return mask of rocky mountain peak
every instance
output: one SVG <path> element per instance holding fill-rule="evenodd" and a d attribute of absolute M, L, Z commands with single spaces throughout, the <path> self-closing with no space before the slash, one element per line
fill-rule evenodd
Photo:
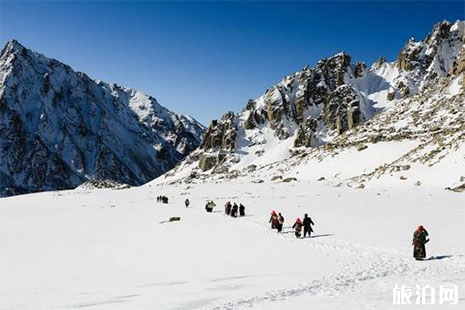
<path fill-rule="evenodd" d="M 433 26 L 433 28 L 431 34 L 427 36 L 426 40 L 425 38 L 425 43 L 429 45 L 437 45 L 437 43 L 441 40 L 448 39 L 452 25 L 451 23 L 445 20 L 440 22 L 439 22 Z"/>
<path fill-rule="evenodd" d="M 404 71 L 413 71 L 410 78 L 420 82 L 422 87 L 423 82 L 431 83 L 439 77 L 444 77 L 451 73 L 454 66 L 459 59 L 459 55 L 464 48 L 464 37 L 465 21 L 458 21 L 453 24 L 446 21 L 442 21 L 434 26 L 432 31 L 425 39 L 418 41 L 411 39 L 407 42 L 400 52 L 397 59 L 397 68 Z"/>
<path fill-rule="evenodd" d="M 17 55 L 21 55 L 27 52 L 27 49 L 20 43 L 16 40 L 14 39 L 9 41 L 8 41 L 3 48 L 0 55 L 1 58 L 6 57 L 13 54 Z"/>

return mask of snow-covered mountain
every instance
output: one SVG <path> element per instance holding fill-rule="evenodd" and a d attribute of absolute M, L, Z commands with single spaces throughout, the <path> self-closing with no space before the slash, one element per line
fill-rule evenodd
<path fill-rule="evenodd" d="M 401 50 L 396 61 L 392 62 L 380 59 L 369 68 L 364 63 L 352 61 L 349 55 L 343 52 L 318 62 L 314 68 L 306 66 L 303 70 L 287 76 L 257 99 L 249 101 L 243 111 L 237 114 L 228 112 L 218 121 L 212 121 L 202 141 L 201 146 L 170 172 L 155 183 L 168 183 L 180 181 L 193 182 L 204 179 L 228 179 L 254 173 L 261 182 L 268 176 L 260 175 L 259 171 L 270 170 L 275 172 L 280 161 L 280 171 L 291 171 L 293 166 L 301 167 L 303 157 L 313 158 L 312 154 L 318 153 L 317 159 L 336 155 L 328 151 L 339 145 L 339 152 L 362 143 L 356 138 L 362 136 L 375 142 L 392 141 L 390 133 L 397 132 L 398 140 L 408 143 L 419 140 L 419 135 L 430 137 L 433 130 L 435 139 L 445 141 L 452 139 L 450 130 L 456 127 L 458 137 L 463 126 L 465 53 L 465 21 L 458 21 L 453 24 L 445 21 L 436 24 L 426 39 L 416 42 L 411 38 Z M 365 156 L 359 152 L 360 174 L 367 169 Z M 374 157 L 381 165 L 388 164 L 379 157 Z M 457 146 L 463 145 L 463 139 L 455 141 Z M 340 169 L 350 170 L 347 165 L 340 165 Z M 417 115 L 424 115 L 420 120 Z"/>
<path fill-rule="evenodd" d="M 27 49 L 13 39 L 2 49 L 0 59 L 0 196 L 39 191 L 73 188 L 90 179 L 107 179 L 132 185 L 140 185 L 162 174 L 173 167 L 184 157 L 197 147 L 205 128 L 191 117 L 176 114 L 163 107 L 152 97 L 132 89 L 90 79 L 86 74 L 76 71 L 64 64 Z"/>

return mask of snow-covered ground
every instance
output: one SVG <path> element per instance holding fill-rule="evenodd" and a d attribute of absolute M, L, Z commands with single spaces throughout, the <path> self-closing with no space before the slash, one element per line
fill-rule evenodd
<path fill-rule="evenodd" d="M 152 185 L 122 190 L 79 190 L 36 194 L 0 199 L 0 309 L 209 309 L 462 309 L 465 297 L 464 194 L 446 191 L 437 187 L 372 187 L 361 189 L 330 186 L 329 182 L 306 181 L 287 183 L 267 183 L 255 184 L 243 179 L 219 184 L 202 184 L 159 186 Z M 458 305 L 439 305 L 437 297 L 435 306 L 415 305 L 415 285 L 436 287 L 449 284 L 458 285 Z M 414 230 L 420 223 L 429 231 L 431 241 L 427 245 L 429 261 L 416 261 L 412 258 L 411 237 Z M 290 229 L 297 216 L 301 217 L 308 212 L 316 224 L 314 238 L 296 239 Z M 393 290 L 395 285 L 413 287 L 412 305 L 393 305 Z M 223 215 L 225 201 L 240 202 L 246 206 L 246 217 L 233 218 Z M 268 222 L 271 209 L 282 212 L 286 220 L 282 235 L 270 229 Z M 218 205 L 213 213 L 206 213 L 203 207 L 210 198 Z M 155 202 L 158 195 L 167 195 L 170 200 L 168 205 Z M 172 216 L 182 217 L 179 222 L 166 222 Z M 183 201 L 190 198 L 191 206 L 185 209 Z"/>

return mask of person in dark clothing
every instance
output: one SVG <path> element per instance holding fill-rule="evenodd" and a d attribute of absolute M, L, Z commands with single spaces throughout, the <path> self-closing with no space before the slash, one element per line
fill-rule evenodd
<path fill-rule="evenodd" d="M 276 229 L 277 228 L 278 220 L 278 216 L 275 211 L 273 211 L 271 212 L 271 216 L 269 222 L 270 224 L 271 222 L 271 227 L 272 229 Z"/>
<path fill-rule="evenodd" d="M 295 228 L 295 234 L 296 238 L 300 238 L 301 236 L 302 227 L 302 223 L 300 219 L 301 218 L 297 218 L 296 221 L 292 227 L 294 230 Z"/>
<path fill-rule="evenodd" d="M 241 203 L 240 202 L 239 208 L 239 212 L 240 216 L 245 216 L 245 206 Z"/>
<path fill-rule="evenodd" d="M 303 237 L 305 238 L 308 233 L 309 238 L 311 236 L 311 232 L 313 232 L 311 225 L 315 225 L 314 224 L 311 218 L 307 216 L 309 215 L 307 214 L 304 215 L 303 224 L 304 232 Z"/>
<path fill-rule="evenodd" d="M 280 212 L 278 215 L 277 228 L 279 234 L 281 232 L 283 228 L 284 218 Z"/>
<path fill-rule="evenodd" d="M 230 202 L 228 201 L 225 205 L 225 213 L 226 215 L 230 215 L 231 214 L 231 210 L 232 206 Z"/>
<path fill-rule="evenodd" d="M 190 202 L 188 198 L 187 200 L 186 198 L 185 203 L 186 209 L 190 204 Z"/>
<path fill-rule="evenodd" d="M 412 246 L 413 244 L 414 248 L 413 255 L 416 260 L 423 260 L 426 256 L 426 251 L 425 244 L 430 240 L 426 238 L 428 237 L 428 233 L 424 227 L 420 225 L 415 231 L 413 235 Z"/>
<path fill-rule="evenodd" d="M 236 203 L 234 203 L 231 210 L 231 216 L 233 217 L 237 217 L 238 211 L 238 207 Z"/>

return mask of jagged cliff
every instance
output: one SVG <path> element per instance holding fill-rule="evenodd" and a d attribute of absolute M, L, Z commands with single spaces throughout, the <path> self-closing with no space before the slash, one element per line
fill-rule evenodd
<path fill-rule="evenodd" d="M 200 144 L 200 137 L 204 130 L 203 126 L 190 117 L 176 114 L 163 107 L 152 97 L 131 89 L 90 79 L 86 74 L 76 71 L 64 64 L 27 49 L 18 42 L 14 40 L 7 43 L 0 54 L 0 196 L 48 190 L 73 188 L 90 179 L 107 179 L 132 185 L 140 185 L 162 174 L 173 167 Z"/>

